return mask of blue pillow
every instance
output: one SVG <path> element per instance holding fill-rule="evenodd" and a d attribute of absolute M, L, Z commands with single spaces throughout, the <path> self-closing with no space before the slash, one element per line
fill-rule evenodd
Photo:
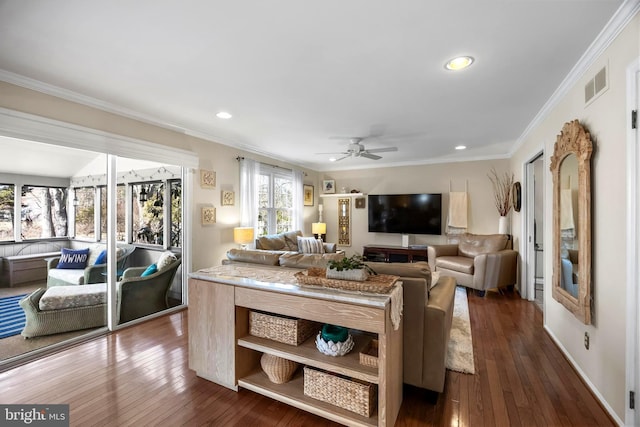
<path fill-rule="evenodd" d="M 94 265 L 106 264 L 107 260 L 107 250 L 105 249 L 99 254 L 94 263 Z"/>
<path fill-rule="evenodd" d="M 141 274 L 141 277 L 146 277 L 151 275 L 157 272 L 158 271 L 157 267 L 156 263 L 152 264 Z"/>
<path fill-rule="evenodd" d="M 61 256 L 56 268 L 61 269 L 84 269 L 86 266 L 89 254 L 89 249 L 74 250 L 65 248 L 62 248 Z"/>

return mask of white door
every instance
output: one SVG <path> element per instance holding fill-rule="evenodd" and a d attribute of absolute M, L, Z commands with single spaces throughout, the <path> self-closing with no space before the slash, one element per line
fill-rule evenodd
<path fill-rule="evenodd" d="M 544 215 L 544 157 L 542 151 L 533 157 L 525 166 L 525 227 L 526 257 L 523 270 L 526 294 L 522 296 L 531 301 L 538 299 L 542 303 L 543 288 L 544 260 L 543 252 L 544 248 L 544 226 L 543 221 Z"/>

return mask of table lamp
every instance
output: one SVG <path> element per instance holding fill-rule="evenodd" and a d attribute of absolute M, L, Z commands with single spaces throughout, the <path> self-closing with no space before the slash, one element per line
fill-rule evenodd
<path fill-rule="evenodd" d="M 234 227 L 234 242 L 240 244 L 242 249 L 245 250 L 247 249 L 247 245 L 253 242 L 254 238 L 254 231 L 253 227 Z"/>
<path fill-rule="evenodd" d="M 312 235 L 313 233 L 316 238 L 322 238 L 324 242 L 326 235 L 326 223 L 320 222 L 316 222 L 318 223 L 312 223 Z"/>

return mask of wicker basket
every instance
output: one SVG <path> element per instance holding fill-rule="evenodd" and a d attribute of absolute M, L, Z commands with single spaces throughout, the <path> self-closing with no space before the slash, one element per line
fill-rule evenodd
<path fill-rule="evenodd" d="M 377 402 L 377 389 L 375 384 L 340 377 L 336 375 L 305 366 L 304 369 L 304 394 L 309 397 L 323 401 L 369 418 L 372 414 Z"/>
<path fill-rule="evenodd" d="M 265 338 L 284 343 L 297 346 L 316 333 L 319 329 L 319 325 L 315 322 L 303 319 L 292 318 L 274 315 L 269 313 L 251 311 L 249 320 L 250 326 L 249 331 L 250 335 Z"/>
<path fill-rule="evenodd" d="M 378 368 L 378 340 L 372 338 L 359 354 L 359 358 L 360 364 L 371 367 Z"/>
<path fill-rule="evenodd" d="M 298 367 L 298 363 L 273 355 L 264 352 L 261 358 L 261 366 L 263 370 L 267 375 L 270 381 L 277 384 L 282 384 L 288 382 L 293 376 Z"/>
<path fill-rule="evenodd" d="M 294 275 L 299 284 L 304 285 L 318 286 L 353 291 L 358 291 L 383 294 L 388 293 L 392 290 L 400 276 L 378 274 L 380 275 L 371 275 L 364 281 L 356 281 L 332 279 L 326 277 L 326 269 L 320 268 L 310 268 L 305 271 L 299 272 Z"/>

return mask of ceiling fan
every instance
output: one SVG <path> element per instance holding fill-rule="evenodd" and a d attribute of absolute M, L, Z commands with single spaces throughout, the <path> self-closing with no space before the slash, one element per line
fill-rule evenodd
<path fill-rule="evenodd" d="M 349 157 L 362 157 L 374 160 L 380 160 L 382 157 L 372 153 L 393 152 L 398 151 L 397 147 L 390 147 L 371 149 L 366 149 L 362 143 L 361 143 L 364 138 L 360 137 L 351 137 L 353 138 L 348 138 L 350 142 L 346 151 L 341 152 L 317 153 L 318 154 L 340 154 L 343 156 L 335 159 L 331 159 L 331 161 L 339 161 Z M 335 137 L 334 139 L 343 139 L 340 137 Z"/>

